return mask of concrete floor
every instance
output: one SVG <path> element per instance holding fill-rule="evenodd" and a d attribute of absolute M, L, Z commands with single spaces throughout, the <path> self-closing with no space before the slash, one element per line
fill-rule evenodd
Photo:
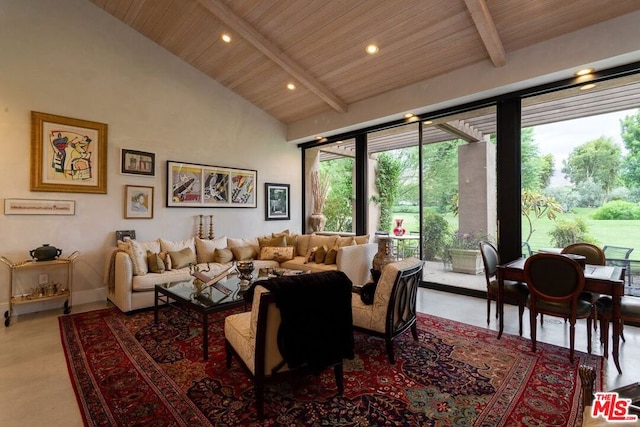
<path fill-rule="evenodd" d="M 61 343 L 57 317 L 62 314 L 60 309 L 22 315 L 13 319 L 11 327 L 0 329 L 0 426 L 7 427 L 39 426 L 64 427 L 82 426 L 82 420 L 69 377 Z M 418 298 L 419 311 L 479 326 L 486 327 L 486 301 L 482 299 L 420 288 Z M 610 358 L 607 365 L 607 388 L 613 388 L 637 381 L 640 377 L 640 366 L 637 362 L 637 356 L 640 352 L 640 329 L 627 326 L 625 330 L 626 343 L 622 343 L 620 355 L 623 374 L 619 376 Z M 543 327 L 537 329 L 540 341 L 563 346 L 568 346 L 568 327 L 561 321 L 547 316 Z M 517 308 L 508 305 L 505 310 L 505 333 L 517 334 Z M 586 351 L 586 333 L 584 323 L 580 322 L 576 328 L 576 350 Z M 73 307 L 74 313 L 108 307 L 108 302 Z M 601 347 L 594 333 L 593 340 L 593 352 L 601 355 Z M 489 328 L 496 331 L 497 321 L 492 315 Z M 529 337 L 528 322 L 524 321 L 524 336 Z M 484 280 L 483 275 L 475 278 Z"/>

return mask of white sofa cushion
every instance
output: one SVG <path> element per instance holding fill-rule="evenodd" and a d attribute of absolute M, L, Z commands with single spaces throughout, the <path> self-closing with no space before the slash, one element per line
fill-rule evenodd
<path fill-rule="evenodd" d="M 133 239 L 126 242 L 118 241 L 118 247 L 128 253 L 131 258 L 133 266 L 133 275 L 144 275 L 148 273 L 147 256 L 147 251 L 154 253 L 160 253 L 160 243 L 156 240 L 145 242 L 141 242 Z"/>
<path fill-rule="evenodd" d="M 210 263 L 215 262 L 215 249 L 223 249 L 227 247 L 227 236 L 221 236 L 223 237 L 212 239 L 213 240 L 202 239 L 198 237 L 195 238 L 195 245 L 197 260 L 198 263 Z"/>
<path fill-rule="evenodd" d="M 195 241 L 194 237 L 183 240 L 174 241 L 166 240 L 161 238 L 159 239 L 160 243 L 160 247 L 163 252 L 175 251 L 179 251 L 187 247 L 191 249 L 195 255 L 196 253 Z"/>

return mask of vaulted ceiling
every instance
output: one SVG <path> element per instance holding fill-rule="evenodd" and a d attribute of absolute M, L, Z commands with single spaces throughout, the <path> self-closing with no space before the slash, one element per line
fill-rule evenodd
<path fill-rule="evenodd" d="M 639 0 L 150 0 L 89 0 L 208 76 L 222 84 L 285 124 L 289 124 L 330 110 L 347 111 L 350 104 L 482 61 L 490 61 L 494 67 L 500 67 L 509 61 L 509 53 L 640 9 Z M 365 45 L 376 42 L 380 50 L 376 55 L 367 55 Z M 222 42 L 221 34 L 231 35 L 231 43 Z M 296 90 L 287 89 L 287 83 L 294 83 Z"/>

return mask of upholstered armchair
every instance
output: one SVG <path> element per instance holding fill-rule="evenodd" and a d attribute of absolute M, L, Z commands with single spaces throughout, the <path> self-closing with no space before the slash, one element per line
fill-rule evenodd
<path fill-rule="evenodd" d="M 416 308 L 417 290 L 422 279 L 423 262 L 413 257 L 398 262 L 389 264 L 384 267 L 380 278 L 376 286 L 372 304 L 365 304 L 360 294 L 354 293 L 352 298 L 353 325 L 355 330 L 361 331 L 384 339 L 386 343 L 386 348 L 390 362 L 395 363 L 392 340 L 405 331 L 410 328 L 414 339 L 418 340 L 416 324 Z"/>
<path fill-rule="evenodd" d="M 338 394 L 343 393 L 343 358 L 353 358 L 353 335 L 350 306 L 351 282 L 343 272 L 331 271 L 261 281 L 254 287 L 251 311 L 227 316 L 224 327 L 227 369 L 231 368 L 234 355 L 254 382 L 258 419 L 264 416 L 264 396 L 266 384 L 308 372 L 319 374 L 326 368 L 333 367 Z"/>

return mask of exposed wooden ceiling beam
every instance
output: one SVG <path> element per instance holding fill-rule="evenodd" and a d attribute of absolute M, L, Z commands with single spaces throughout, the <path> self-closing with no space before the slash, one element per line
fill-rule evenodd
<path fill-rule="evenodd" d="M 438 128 L 468 142 L 478 142 L 483 140 L 483 133 L 475 128 L 471 126 L 463 121 L 455 120 L 457 121 L 452 121 L 435 125 Z"/>
<path fill-rule="evenodd" d="M 220 0 L 197 0 L 201 5 L 231 28 L 240 36 L 246 40 L 290 74 L 301 83 L 334 109 L 340 112 L 347 112 L 347 104 L 335 95 L 316 79 L 292 59 L 285 54 L 277 45 L 265 37 L 252 26 L 236 15 Z"/>
<path fill-rule="evenodd" d="M 477 30 L 495 67 L 503 67 L 506 63 L 506 56 L 504 48 L 487 6 L 484 0 L 464 0 L 467 8 L 470 13 Z"/>

